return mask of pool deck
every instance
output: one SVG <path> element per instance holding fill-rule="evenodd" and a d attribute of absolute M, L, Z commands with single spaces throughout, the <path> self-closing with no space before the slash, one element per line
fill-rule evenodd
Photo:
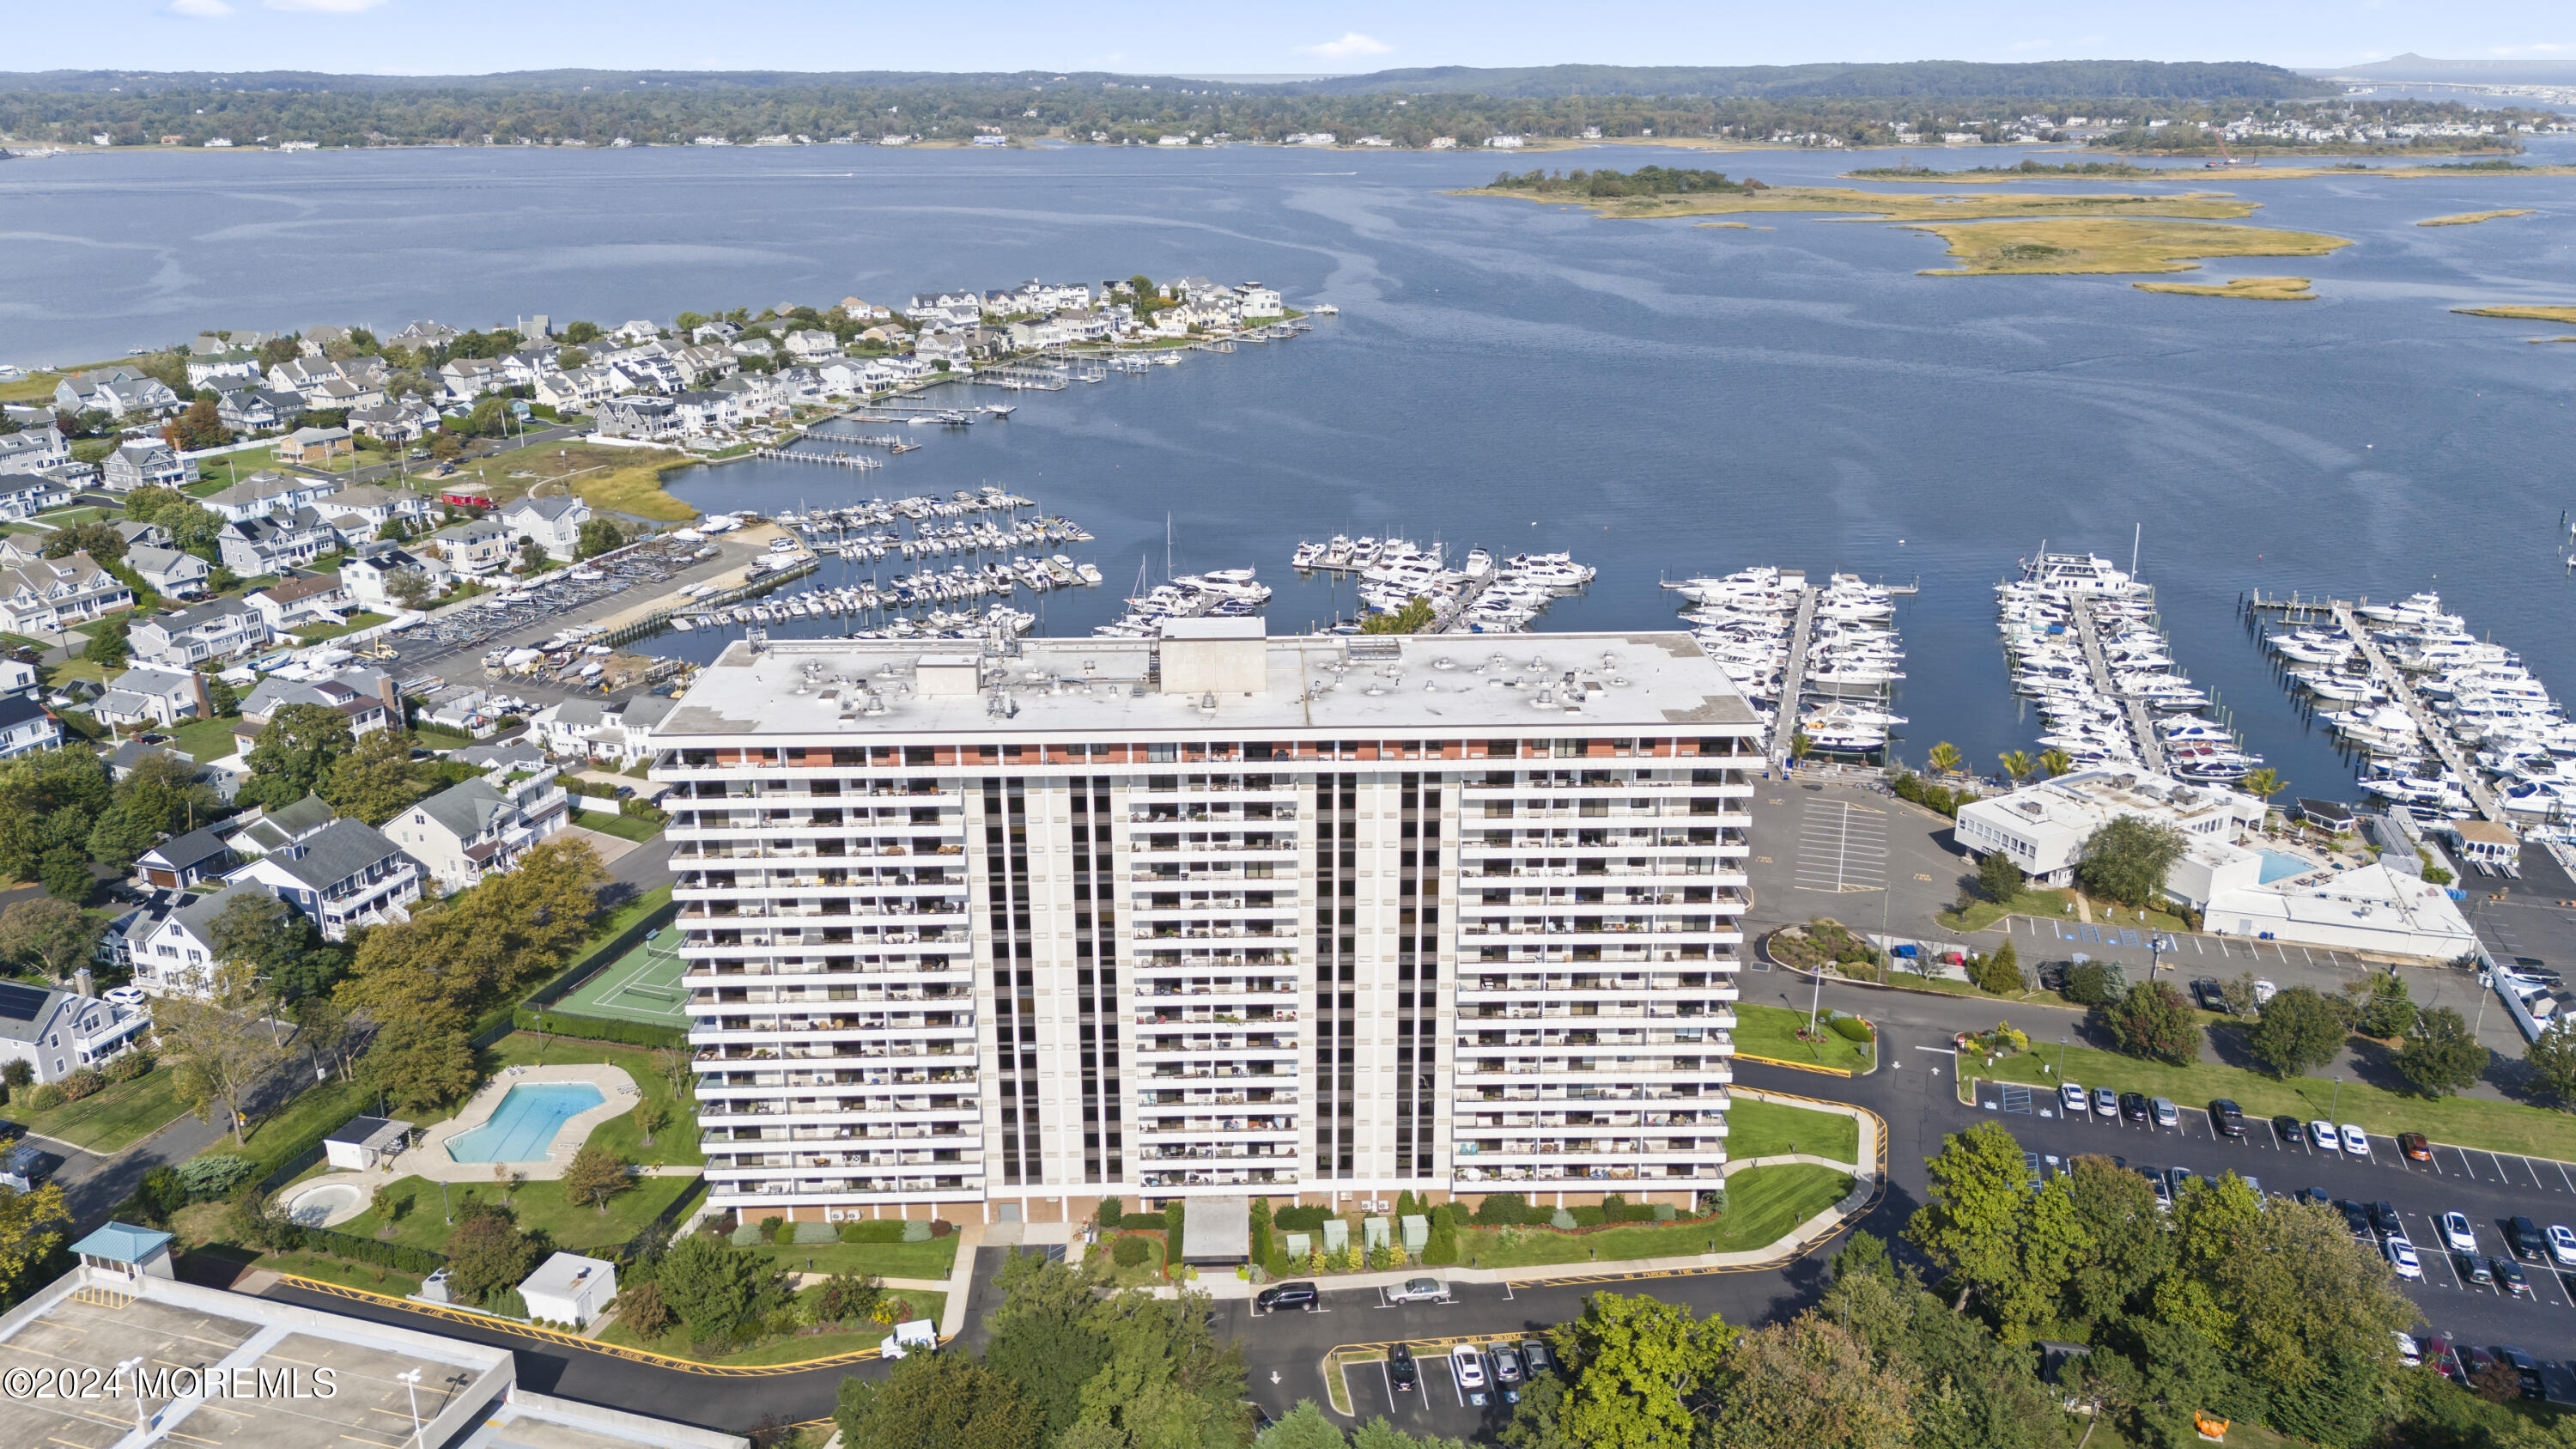
<path fill-rule="evenodd" d="M 558 1180 L 593 1128 L 634 1109 L 641 1102 L 640 1091 L 627 1071 L 612 1064 L 592 1064 L 528 1065 L 506 1068 L 465 1104 L 455 1117 L 424 1129 L 418 1145 L 393 1160 L 385 1170 L 390 1177 L 414 1175 L 436 1182 L 489 1182 L 497 1165 L 522 1174 L 530 1181 Z M 504 1164 L 456 1162 L 449 1157 L 445 1145 L 451 1138 L 486 1124 L 511 1088 L 524 1085 L 586 1083 L 597 1086 L 605 1101 L 567 1120 L 556 1134 L 545 1158 Z"/>

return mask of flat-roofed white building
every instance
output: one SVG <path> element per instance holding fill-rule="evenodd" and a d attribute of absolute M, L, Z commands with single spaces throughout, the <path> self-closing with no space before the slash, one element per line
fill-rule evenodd
<path fill-rule="evenodd" d="M 1722 1182 L 1757 717 L 1686 633 L 1265 638 L 1256 619 L 1176 623 L 1165 640 L 737 642 L 702 673 L 657 730 L 654 779 L 665 782 L 707 1171 L 717 1206 L 799 1220 L 893 1216 L 1072 1222 L 1112 1194 L 1132 1202 L 1251 1195 L 1329 1204 L 1512 1191 L 1561 1202 L 1686 1202 Z"/>
<path fill-rule="evenodd" d="M 2074 773 L 1973 802 L 1959 808 L 1955 836 L 1960 845 L 1980 856 L 2001 850 L 2026 874 L 2054 887 L 2070 884 L 2087 840 L 2105 823 L 2124 816 L 2175 826 L 2189 838 L 2234 842 L 2246 826 L 2260 824 L 2266 810 L 2262 802 L 2241 793 L 2132 770 L 2093 770 Z"/>

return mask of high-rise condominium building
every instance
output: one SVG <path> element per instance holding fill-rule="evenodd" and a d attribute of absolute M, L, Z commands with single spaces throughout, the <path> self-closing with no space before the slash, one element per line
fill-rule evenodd
<path fill-rule="evenodd" d="M 703 1145 L 716 1204 L 796 1220 L 910 1216 L 1039 1222 L 1087 1217 L 1100 1200 L 1251 1195 L 1352 1207 L 1414 1190 L 1432 1201 L 1511 1190 L 1545 1201 L 1685 1202 L 1722 1179 L 1756 717 L 1685 633 L 1263 638 L 1257 619 L 1174 623 L 1163 640 L 1067 639 L 972 645 L 863 641 L 738 642 L 701 674 L 658 732 L 685 951 Z"/>

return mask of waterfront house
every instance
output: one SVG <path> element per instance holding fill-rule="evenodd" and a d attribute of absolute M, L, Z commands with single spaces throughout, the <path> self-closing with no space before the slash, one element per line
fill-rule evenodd
<path fill-rule="evenodd" d="M 313 467 L 326 466 L 332 459 L 347 455 L 351 449 L 351 434 L 346 427 L 303 427 L 279 440 L 273 447 L 273 455 L 282 462 Z"/>
<path fill-rule="evenodd" d="M 337 480 L 304 478 L 264 471 L 200 500 L 203 507 L 227 520 L 237 522 L 266 517 L 274 512 L 309 507 L 340 490 Z"/>
<path fill-rule="evenodd" d="M 356 529 L 369 539 L 387 524 L 398 520 L 408 523 L 427 518 L 431 514 L 428 500 L 420 493 L 371 485 L 352 485 L 314 503 L 312 508 L 346 534 Z"/>
<path fill-rule="evenodd" d="M 502 506 L 495 517 L 514 539 L 522 537 L 534 538 L 551 558 L 569 563 L 577 556 L 580 527 L 594 515 L 588 505 L 577 497 L 551 496 L 527 496 Z"/>
<path fill-rule="evenodd" d="M 797 361 L 810 363 L 841 355 L 842 346 L 831 332 L 817 329 L 791 331 L 783 340 L 788 355 Z"/>
<path fill-rule="evenodd" d="M 175 411 L 182 404 L 174 391 L 164 384 L 132 368 L 120 366 L 70 374 L 59 381 L 54 394 L 55 410 L 75 415 L 95 410 L 119 419 L 135 416 L 153 416 Z"/>
<path fill-rule="evenodd" d="M 297 339 L 299 354 L 307 358 L 324 358 L 332 346 L 352 342 L 348 329 L 334 326 L 318 325 L 304 329 Z"/>
<path fill-rule="evenodd" d="M 916 339 L 914 355 L 922 361 L 935 364 L 946 361 L 953 370 L 967 366 L 969 349 L 964 337 L 952 332 L 925 332 Z"/>
<path fill-rule="evenodd" d="M 740 367 L 740 359 L 729 347 L 712 344 L 675 348 L 668 354 L 673 365 L 679 370 L 687 386 L 696 387 L 734 373 Z"/>
<path fill-rule="evenodd" d="M 209 563 L 195 555 L 169 548 L 145 545 L 130 547 L 124 562 L 153 592 L 169 597 L 188 598 L 205 591 L 210 573 Z"/>
<path fill-rule="evenodd" d="M 290 631 L 298 625 L 339 623 L 351 601 L 340 574 L 310 573 L 283 577 L 278 584 L 248 595 L 246 601 L 273 631 Z"/>
<path fill-rule="evenodd" d="M 602 400 L 594 415 L 596 432 L 605 437 L 653 438 L 668 435 L 677 429 L 670 400 L 661 396 L 627 395 Z"/>
<path fill-rule="evenodd" d="M 1282 300 L 1277 290 L 1248 282 L 1236 292 L 1240 318 L 1247 321 L 1276 319 L 1284 315 Z"/>
<path fill-rule="evenodd" d="M 86 552 L 75 552 L 57 559 L 29 557 L 12 550 L 13 559 L 0 569 L 0 630 L 23 634 L 56 632 L 132 606 L 133 596 L 125 584 L 97 565 Z"/>
<path fill-rule="evenodd" d="M 725 377 L 711 384 L 711 392 L 731 397 L 735 418 L 740 419 L 772 416 L 785 412 L 790 404 L 790 394 L 774 376 L 752 373 Z"/>
<path fill-rule="evenodd" d="M 240 433 L 260 433 L 276 429 L 304 409 L 300 394 L 277 392 L 244 383 L 238 386 L 217 388 L 217 419 L 226 427 Z"/>
<path fill-rule="evenodd" d="M 381 670 L 357 665 L 320 678 L 289 678 L 284 673 L 265 675 L 241 702 L 236 737 L 247 750 L 277 710 L 291 704 L 313 704 L 336 710 L 346 718 L 354 738 L 386 728 L 400 717 L 400 696 L 390 676 Z"/>
<path fill-rule="evenodd" d="M 147 486 L 177 489 L 193 479 L 195 470 L 180 459 L 175 450 L 166 443 L 156 439 L 128 441 L 119 445 L 103 462 L 101 477 L 103 486 L 112 492 L 125 493 Z"/>
<path fill-rule="evenodd" d="M 310 564 L 314 559 L 341 546 L 340 534 L 309 505 L 242 521 L 226 521 L 217 534 L 218 554 L 224 565 L 245 578 L 275 574 Z"/>
<path fill-rule="evenodd" d="M 191 354 L 185 364 L 189 385 L 194 389 L 202 389 L 223 380 L 251 381 L 262 377 L 263 371 L 259 353 L 249 350 L 225 350 L 206 354 Z"/>
<path fill-rule="evenodd" d="M 436 530 L 424 544 L 424 549 L 435 548 L 439 557 L 458 574 L 472 576 L 487 574 L 507 565 L 515 550 L 515 534 L 490 517 L 466 521 Z"/>
<path fill-rule="evenodd" d="M 50 418 L 42 425 L 0 435 L 0 475 L 37 473 L 71 462 L 67 440 Z"/>
<path fill-rule="evenodd" d="M 424 320 L 414 322 L 385 341 L 385 346 L 406 348 L 416 351 L 446 344 L 460 335 L 458 330 L 433 321 Z"/>
<path fill-rule="evenodd" d="M 516 776 L 490 775 L 462 782 L 423 800 L 387 822 L 384 833 L 450 891 L 466 889 L 487 875 L 511 871 L 528 849 L 563 830 L 569 822 L 569 800 L 551 767 Z"/>
<path fill-rule="evenodd" d="M 352 432 L 398 446 L 416 442 L 434 428 L 437 418 L 435 412 L 415 404 L 391 403 L 385 405 L 354 409 L 348 414 L 348 425 Z"/>
<path fill-rule="evenodd" d="M 101 723 L 117 726 L 174 725 L 183 720 L 211 716 L 202 676 L 190 669 L 173 669 L 156 664 L 133 667 L 115 678 L 91 711 Z"/>
<path fill-rule="evenodd" d="M 173 670 L 190 669 L 205 663 L 238 657 L 265 645 L 271 637 L 270 627 L 258 609 L 238 600 L 220 600 L 150 617 L 134 623 L 127 634 L 132 659 Z"/>
<path fill-rule="evenodd" d="M 702 435 L 731 427 L 740 421 L 740 405 L 733 394 L 718 390 L 677 392 L 671 396 L 671 417 L 685 435 Z"/>
<path fill-rule="evenodd" d="M 365 546 L 358 556 L 345 562 L 339 575 L 350 603 L 379 612 L 394 613 L 407 607 L 392 592 L 393 579 L 406 572 L 417 572 L 431 584 L 431 598 L 443 593 L 453 582 L 454 574 L 442 560 L 415 553 L 389 542 Z"/>
<path fill-rule="evenodd" d="M 688 333 L 691 342 L 698 344 L 725 343 L 741 335 L 741 328 L 727 321 L 718 319 L 701 323 Z"/>
<path fill-rule="evenodd" d="M 529 718 L 529 733 L 556 756 L 576 755 L 621 766 L 653 757 L 655 733 L 676 706 L 668 697 L 644 695 L 622 701 L 573 699 L 545 707 Z"/>
<path fill-rule="evenodd" d="M 892 315 L 890 309 L 854 296 L 845 296 L 837 305 L 844 316 L 857 321 L 887 321 Z"/>
<path fill-rule="evenodd" d="M 608 335 L 619 339 L 637 343 L 654 341 L 660 337 L 660 329 L 655 323 L 644 320 L 629 320 Z"/>
<path fill-rule="evenodd" d="M 235 871 L 229 879 L 263 886 L 313 921 L 327 940 L 343 941 L 354 926 L 393 923 L 408 919 L 407 906 L 420 898 L 422 869 L 381 832 L 355 819 L 342 818 L 303 838 L 274 849 Z"/>

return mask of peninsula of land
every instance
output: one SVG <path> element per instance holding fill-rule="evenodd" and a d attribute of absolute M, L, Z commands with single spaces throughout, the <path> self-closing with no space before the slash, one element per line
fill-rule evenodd
<path fill-rule="evenodd" d="M 2477 308 L 2453 308 L 2454 312 L 2466 315 L 2496 318 L 2545 321 L 2576 325 L 2576 305 L 2540 305 L 2530 306 L 2509 305 Z"/>
<path fill-rule="evenodd" d="M 2437 227 L 2475 224 L 2491 220 L 2527 216 L 2536 213 L 2531 209 L 2497 209 L 2448 215 L 2419 221 L 2417 225 L 2423 227 Z"/>
<path fill-rule="evenodd" d="M 2258 300 L 2313 300 L 2315 295 L 2311 290 L 2311 279 L 2302 277 L 2249 277 L 2235 279 L 2216 285 L 2173 282 L 2139 282 L 2131 284 L 2135 289 L 2148 292 L 2195 296 L 2224 297 Z"/>

